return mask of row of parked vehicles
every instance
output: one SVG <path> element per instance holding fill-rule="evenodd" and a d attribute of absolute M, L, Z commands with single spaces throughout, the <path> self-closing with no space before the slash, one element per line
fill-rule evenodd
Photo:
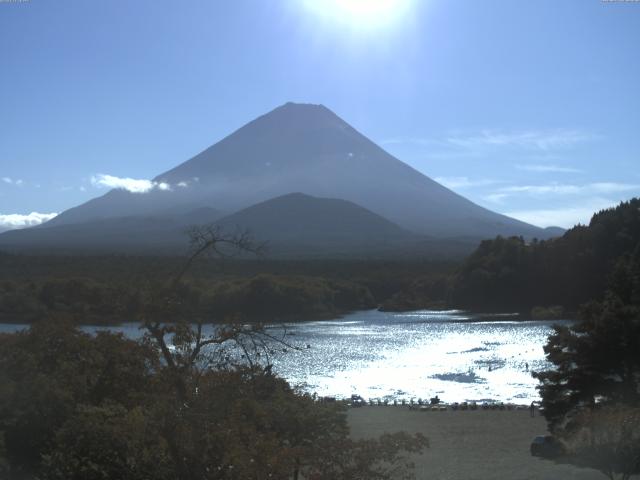
<path fill-rule="evenodd" d="M 527 407 L 518 406 L 511 404 L 507 404 L 500 402 L 486 402 L 479 404 L 476 402 L 456 402 L 449 404 L 442 403 L 438 396 L 433 397 L 428 400 L 419 399 L 415 401 L 412 399 L 408 401 L 404 399 L 391 401 L 384 399 L 373 399 L 365 400 L 361 395 L 353 394 L 348 401 L 348 404 L 353 407 L 359 407 L 367 405 L 374 406 L 399 405 L 403 406 L 408 405 L 411 407 L 432 406 L 438 406 L 453 410 L 505 410 L 522 409 Z M 332 396 L 330 401 L 336 401 Z"/>

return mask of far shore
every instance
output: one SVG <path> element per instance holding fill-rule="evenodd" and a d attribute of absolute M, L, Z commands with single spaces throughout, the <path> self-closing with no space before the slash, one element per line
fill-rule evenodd
<path fill-rule="evenodd" d="M 484 322 L 537 321 L 541 322 L 550 321 L 568 321 L 577 319 L 576 313 L 568 313 L 558 318 L 533 318 L 529 313 L 501 311 L 487 311 L 459 309 L 454 307 L 401 309 L 387 309 L 380 307 L 363 309 L 339 310 L 328 312 L 289 314 L 277 316 L 253 317 L 248 317 L 244 320 L 249 324 L 278 325 L 284 324 L 322 321 L 339 320 L 351 314 L 370 311 L 375 311 L 386 313 L 436 312 L 441 313 L 455 312 L 470 315 L 470 319 L 449 320 L 453 322 L 460 323 L 471 322 L 475 323 Z M 77 326 L 94 327 L 116 327 L 133 323 L 140 323 L 139 319 L 123 320 L 119 317 L 111 316 L 99 316 L 93 315 L 88 317 L 84 316 L 72 320 Z M 29 316 L 21 317 L 14 315 L 0 315 L 0 325 L 18 325 L 28 327 L 42 320 Z M 224 321 L 216 321 L 212 319 L 207 319 L 202 323 L 211 324 L 224 324 Z"/>
<path fill-rule="evenodd" d="M 529 448 L 534 436 L 547 434 L 545 419 L 537 412 L 532 419 L 528 409 L 512 410 L 463 410 L 429 411 L 411 410 L 406 406 L 366 406 L 348 409 L 348 420 L 353 438 L 369 438 L 402 430 L 411 433 L 421 432 L 430 440 L 430 447 L 421 455 L 411 457 L 416 466 L 416 480 L 601 480 L 606 477 L 596 470 L 580 468 L 531 456 Z"/>

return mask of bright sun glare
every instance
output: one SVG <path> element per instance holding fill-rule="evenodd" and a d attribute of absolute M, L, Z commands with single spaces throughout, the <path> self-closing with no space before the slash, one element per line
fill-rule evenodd
<path fill-rule="evenodd" d="M 371 29 L 385 27 L 394 23 L 407 12 L 412 0 L 307 0 L 305 3 L 313 12 L 333 23 L 342 23 L 352 28 L 361 29 Z"/>

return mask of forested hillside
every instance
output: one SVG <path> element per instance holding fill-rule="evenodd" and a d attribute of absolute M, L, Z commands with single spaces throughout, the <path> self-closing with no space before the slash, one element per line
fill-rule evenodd
<path fill-rule="evenodd" d="M 483 241 L 478 248 L 464 263 L 451 280 L 448 302 L 454 306 L 474 309 L 528 311 L 535 307 L 563 306 L 565 310 L 574 311 L 582 304 L 590 300 L 601 298 L 609 282 L 614 280 L 616 275 L 626 275 L 625 271 L 640 257 L 640 199 L 635 198 L 616 207 L 595 213 L 588 226 L 579 225 L 566 232 L 563 236 L 552 240 L 527 242 L 521 237 L 502 238 Z"/>
<path fill-rule="evenodd" d="M 334 317 L 350 311 L 374 308 L 428 272 L 445 279 L 456 265 L 447 263 L 388 261 L 280 261 L 235 259 L 231 261 L 204 259 L 193 265 L 180 292 L 198 314 L 209 321 L 223 321 L 227 315 L 238 314 L 248 320 L 268 321 L 297 320 Z M 32 322 L 48 316 L 61 316 L 80 324 L 108 324 L 136 320 L 143 314 L 150 295 L 182 267 L 185 259 L 181 257 L 92 256 L 44 256 L 0 254 L 0 321 L 9 323 Z"/>

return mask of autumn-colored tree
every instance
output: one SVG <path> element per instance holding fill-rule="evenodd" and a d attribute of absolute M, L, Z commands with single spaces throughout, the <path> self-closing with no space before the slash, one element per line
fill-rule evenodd
<path fill-rule="evenodd" d="M 419 453 L 427 444 L 423 436 L 400 433 L 375 440 L 349 440 L 344 407 L 316 403 L 310 396 L 294 391 L 286 381 L 272 374 L 269 356 L 274 346 L 283 346 L 283 338 L 273 338 L 257 324 L 246 325 L 240 322 L 208 323 L 197 315 L 198 295 L 181 282 L 184 268 L 144 300 L 141 328 L 145 333 L 139 342 L 106 331 L 90 336 L 66 322 L 43 321 L 20 333 L 0 335 L 0 468 L 4 479 L 39 478 L 46 480 L 148 480 L 345 479 L 386 479 L 397 473 L 408 479 L 411 466 L 402 453 Z M 210 248 L 221 254 L 223 248 L 250 249 L 244 237 L 226 236 L 215 228 L 198 235 L 188 265 Z"/>

